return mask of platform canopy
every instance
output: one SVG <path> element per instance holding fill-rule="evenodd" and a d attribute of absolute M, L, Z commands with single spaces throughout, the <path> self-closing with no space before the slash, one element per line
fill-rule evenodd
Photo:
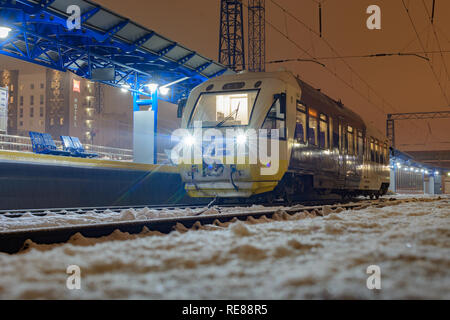
<path fill-rule="evenodd" d="M 166 101 L 175 102 L 182 97 L 187 95 L 192 88 L 208 79 L 231 71 L 224 66 L 204 57 L 189 49 L 157 33 L 106 9 L 91 1 L 79 0 L 0 0 L 0 28 L 5 27 L 0 35 L 0 53 L 9 56 L 61 71 L 70 71 L 81 77 L 101 82 L 145 95 L 150 95 L 155 86 L 170 88 L 160 91 L 159 98 Z M 77 21 L 72 19 L 68 26 L 68 18 L 74 15 L 73 5 L 80 9 L 80 29 L 68 30 Z"/>

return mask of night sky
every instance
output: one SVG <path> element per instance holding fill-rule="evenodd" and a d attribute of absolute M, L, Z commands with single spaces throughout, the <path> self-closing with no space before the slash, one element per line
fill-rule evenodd
<path fill-rule="evenodd" d="M 394 56 L 379 58 L 349 58 L 345 60 L 358 75 L 350 72 L 348 67 L 339 59 L 321 60 L 331 71 L 335 72 L 356 90 L 351 89 L 320 65 L 306 62 L 294 62 L 267 65 L 267 71 L 274 71 L 283 67 L 297 74 L 306 81 L 336 99 L 340 99 L 349 107 L 377 126 L 381 132 L 385 132 L 385 113 L 450 110 L 449 104 L 426 60 L 410 56 L 402 57 Z M 342 56 L 397 52 L 419 52 L 423 51 L 401 0 L 323 0 L 323 37 Z M 218 54 L 219 14 L 219 0 L 125 0 L 97 0 L 98 3 L 168 37 L 216 61 Z M 430 13 L 432 0 L 404 0 L 424 46 L 427 51 L 440 50 L 433 32 L 436 31 L 442 51 L 450 51 L 450 0 L 437 0 L 433 30 L 425 6 Z M 397 123 L 397 147 L 403 150 L 450 150 L 450 119 L 445 120 L 419 121 Z M 331 57 L 335 56 L 320 38 L 287 15 L 270 0 L 266 0 L 266 19 L 314 57 Z M 267 61 L 282 59 L 310 57 L 267 24 Z M 312 29 L 318 32 L 318 0 L 274 0 Z M 437 53 L 422 56 L 428 56 L 446 95 L 450 100 L 450 79 L 445 69 L 450 72 L 450 52 L 443 52 L 443 58 Z M 368 30 L 366 26 L 366 8 L 372 4 L 380 5 L 382 12 L 382 30 Z M 377 92 L 371 90 L 359 79 L 358 74 Z M 247 32 L 247 21 L 243 24 Z M 368 95 L 373 104 L 367 101 Z"/>

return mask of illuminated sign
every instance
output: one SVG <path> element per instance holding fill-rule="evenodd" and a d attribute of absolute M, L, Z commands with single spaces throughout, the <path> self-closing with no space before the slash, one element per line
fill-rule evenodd
<path fill-rule="evenodd" d="M 81 81 L 75 80 L 74 78 L 73 83 L 73 92 L 77 92 L 80 93 L 81 91 Z"/>

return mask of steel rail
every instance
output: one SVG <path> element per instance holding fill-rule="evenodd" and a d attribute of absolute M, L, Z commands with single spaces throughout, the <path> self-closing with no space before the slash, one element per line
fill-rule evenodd
<path fill-rule="evenodd" d="M 88 238 L 95 238 L 107 236 L 117 230 L 133 234 L 138 234 L 142 232 L 144 228 L 153 231 L 158 231 L 162 233 L 167 234 L 175 230 L 176 226 L 180 224 L 188 229 L 199 223 L 202 225 L 210 225 L 218 222 L 223 223 L 232 221 L 234 219 L 245 220 L 250 217 L 257 218 L 264 216 L 270 218 L 275 214 L 281 210 L 291 215 L 299 212 L 308 211 L 308 212 L 317 211 L 319 215 L 324 206 L 324 205 L 307 206 L 297 205 L 290 207 L 279 207 L 263 209 L 256 211 L 249 211 L 244 209 L 238 212 L 220 214 L 189 216 L 169 218 L 125 221 L 101 223 L 82 225 L 74 225 L 59 227 L 38 228 L 32 229 L 0 232 L 0 252 L 13 254 L 25 249 L 24 244 L 28 239 L 37 244 L 54 244 L 65 243 L 74 235 L 79 233 Z M 386 200 L 385 199 L 370 201 L 366 200 L 358 203 L 340 204 L 330 205 L 331 209 L 343 208 L 346 209 L 361 209 L 373 205 L 395 203 L 394 199 Z"/>

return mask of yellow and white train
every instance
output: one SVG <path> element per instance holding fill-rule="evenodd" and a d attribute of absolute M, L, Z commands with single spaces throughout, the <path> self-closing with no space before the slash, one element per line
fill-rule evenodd
<path fill-rule="evenodd" d="M 243 73 L 221 76 L 207 81 L 194 89 L 185 102 L 179 105 L 179 114 L 182 118 L 182 127 L 190 132 L 183 142 L 194 150 L 191 160 L 178 164 L 186 190 L 191 197 L 247 198 L 258 196 L 282 198 L 288 201 L 308 192 L 323 194 L 336 193 L 343 197 L 360 195 L 378 197 L 386 193 L 389 186 L 389 147 L 386 137 L 367 124 L 356 114 L 287 71 L 261 73 Z M 204 161 L 207 143 L 193 133 L 199 122 L 203 130 L 210 129 L 221 131 L 228 141 L 227 130 L 235 129 L 235 134 L 231 152 L 229 146 L 224 147 L 223 160 Z M 268 140 L 268 154 L 277 155 L 277 160 L 252 162 L 251 140 L 247 132 L 262 129 L 272 130 Z M 247 144 L 245 152 L 238 148 L 240 144 Z M 238 161 L 238 157 L 245 158 L 245 163 Z M 194 161 L 194 157 L 202 159 L 200 163 Z M 275 138 L 278 144 L 271 144 Z M 266 170 L 271 167 L 277 170 Z"/>

